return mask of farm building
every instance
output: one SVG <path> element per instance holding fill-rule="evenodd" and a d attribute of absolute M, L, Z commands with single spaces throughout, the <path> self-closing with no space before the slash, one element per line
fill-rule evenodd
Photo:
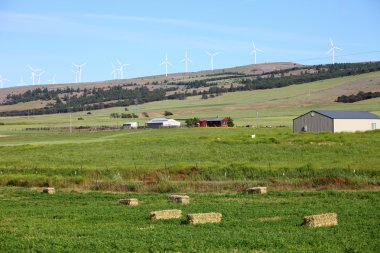
<path fill-rule="evenodd" d="M 146 122 L 146 126 L 149 128 L 153 128 L 170 127 L 180 127 L 181 123 L 180 122 L 173 119 L 159 118 L 155 118 L 148 121 Z"/>
<path fill-rule="evenodd" d="M 338 132 L 347 132 L 364 131 L 371 130 L 380 129 L 380 116 L 368 112 L 362 111 L 348 111 L 318 110 L 314 110 L 293 119 L 293 132 Z"/>
<path fill-rule="evenodd" d="M 123 124 L 123 128 L 126 129 L 137 129 L 138 127 L 138 123 L 136 122 L 127 122 Z"/>
<path fill-rule="evenodd" d="M 204 118 L 199 120 L 199 127 L 227 127 L 228 118 Z"/>

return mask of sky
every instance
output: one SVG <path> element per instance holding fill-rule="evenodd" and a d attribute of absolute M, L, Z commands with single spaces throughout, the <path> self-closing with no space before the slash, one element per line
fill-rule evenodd
<path fill-rule="evenodd" d="M 40 80 L 41 85 L 51 83 L 54 75 L 57 83 L 74 83 L 76 76 L 71 70 L 75 70 L 73 63 L 80 64 L 85 63 L 82 74 L 82 82 L 113 80 L 112 65 L 118 66 L 116 59 L 129 65 L 123 75 L 127 78 L 165 74 L 165 67 L 159 64 L 164 60 L 166 51 L 171 65 L 168 69 L 168 73 L 185 72 L 185 64 L 180 62 L 184 58 L 186 49 L 192 62 L 188 65 L 189 71 L 196 71 L 210 69 L 210 58 L 204 51 L 220 52 L 214 59 L 214 68 L 222 68 L 253 64 L 252 43 L 265 52 L 257 53 L 257 63 L 276 62 L 295 62 L 308 65 L 331 63 L 332 57 L 326 53 L 330 48 L 330 38 L 342 51 L 337 52 L 336 62 L 380 61 L 380 0 L 233 0 L 55 0 L 0 0 L 0 75 L 8 80 L 4 82 L 4 87 L 32 84 L 31 72 L 27 65 L 45 71 Z"/>

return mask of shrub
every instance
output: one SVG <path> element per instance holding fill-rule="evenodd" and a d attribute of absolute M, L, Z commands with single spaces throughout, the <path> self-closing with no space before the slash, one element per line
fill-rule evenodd
<path fill-rule="evenodd" d="M 165 111 L 164 114 L 164 116 L 169 116 L 173 115 L 173 113 L 169 111 Z"/>
<path fill-rule="evenodd" d="M 228 117 L 227 120 L 227 126 L 230 127 L 234 127 L 234 123 L 232 118 Z"/>

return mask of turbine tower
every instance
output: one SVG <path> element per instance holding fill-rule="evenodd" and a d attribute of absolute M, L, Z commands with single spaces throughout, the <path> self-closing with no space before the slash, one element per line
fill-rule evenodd
<path fill-rule="evenodd" d="M 4 78 L 0 75 L 0 88 L 1 88 L 5 87 L 3 85 L 4 81 L 10 81 L 8 79 Z"/>
<path fill-rule="evenodd" d="M 69 70 L 75 74 L 75 83 L 78 83 L 78 74 L 79 74 L 78 70 L 74 71 L 76 70 Z"/>
<path fill-rule="evenodd" d="M 180 61 L 181 62 L 185 62 L 185 73 L 189 72 L 188 71 L 188 63 L 191 63 L 192 62 L 190 58 L 188 58 L 188 54 L 186 49 L 185 58 Z"/>
<path fill-rule="evenodd" d="M 120 79 L 123 79 L 124 77 L 124 67 L 130 66 L 132 64 L 126 64 L 122 63 L 119 59 L 116 59 L 116 60 L 118 63 L 120 67 L 119 69 L 120 73 Z"/>
<path fill-rule="evenodd" d="M 112 69 L 111 74 L 113 74 L 113 80 L 117 79 L 116 78 L 117 72 L 119 69 L 114 66 L 114 64 L 110 64 L 112 65 Z"/>
<path fill-rule="evenodd" d="M 220 52 L 211 53 L 207 51 L 206 50 L 206 55 L 207 53 L 210 57 L 211 70 L 213 71 L 214 69 L 214 57 L 220 54 L 218 53 Z"/>
<path fill-rule="evenodd" d="M 168 65 L 173 66 L 168 60 L 168 57 L 166 52 L 165 56 L 165 60 L 159 65 L 165 65 L 166 69 L 165 75 L 167 78 L 168 72 Z"/>
<path fill-rule="evenodd" d="M 335 52 L 336 48 L 338 50 L 342 50 L 341 48 L 334 46 L 332 39 L 330 39 L 331 46 L 330 50 L 326 53 L 329 54 L 332 52 L 332 64 L 335 64 Z"/>
<path fill-rule="evenodd" d="M 41 71 L 36 74 L 34 75 L 37 77 L 38 77 L 37 83 L 39 86 L 41 77 L 45 72 L 43 71 Z"/>
<path fill-rule="evenodd" d="M 254 43 L 253 41 L 252 45 L 253 43 L 253 50 L 251 51 L 251 55 L 254 55 L 254 64 L 258 63 L 256 61 L 256 56 L 257 52 L 265 52 L 263 50 L 256 48 L 255 44 Z"/>
<path fill-rule="evenodd" d="M 32 74 L 32 84 L 35 85 L 35 79 L 36 75 L 38 77 L 40 71 L 41 73 L 41 70 L 39 69 L 35 69 L 29 65 L 26 66 L 31 70 Z"/>
<path fill-rule="evenodd" d="M 73 65 L 76 67 L 78 75 L 77 83 L 78 81 L 81 82 L 81 77 L 83 69 L 83 67 L 88 63 L 76 64 L 73 63 Z"/>

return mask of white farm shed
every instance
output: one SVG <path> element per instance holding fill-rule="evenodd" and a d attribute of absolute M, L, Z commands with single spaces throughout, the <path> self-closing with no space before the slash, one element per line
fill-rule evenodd
<path fill-rule="evenodd" d="M 174 127 L 180 127 L 181 123 L 180 122 L 173 119 L 159 118 L 155 118 L 148 121 L 146 122 L 146 126 L 149 128 L 154 128 L 169 127 L 167 128 Z"/>
<path fill-rule="evenodd" d="M 364 131 L 380 129 L 380 116 L 364 111 L 353 111 L 313 110 L 294 119 L 293 122 L 293 132 L 338 132 L 347 132 Z"/>

